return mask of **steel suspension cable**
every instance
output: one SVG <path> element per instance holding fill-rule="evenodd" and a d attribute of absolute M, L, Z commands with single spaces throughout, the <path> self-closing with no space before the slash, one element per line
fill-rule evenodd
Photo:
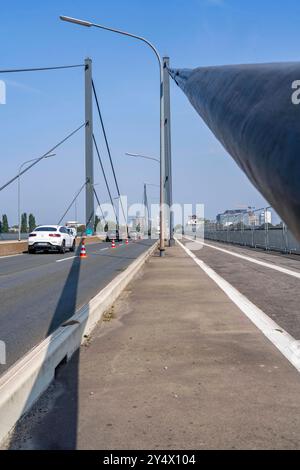
<path fill-rule="evenodd" d="M 111 152 L 106 133 L 102 116 L 100 108 L 99 102 L 95 88 L 94 82 L 92 79 L 92 86 L 95 99 L 99 117 L 104 137 L 107 150 L 112 170 L 115 183 L 117 190 L 118 195 L 120 199 L 123 214 L 126 225 L 127 226 L 125 213 L 124 210 L 119 188 L 113 163 L 112 159 Z"/>
<path fill-rule="evenodd" d="M 56 66 L 50 67 L 38 67 L 34 68 L 14 69 L 0 69 L 0 73 L 14 73 L 25 72 L 44 71 L 50 70 L 67 69 L 72 68 L 85 67 L 85 65 L 83 64 L 77 64 L 75 65 Z"/>
<path fill-rule="evenodd" d="M 57 226 L 58 225 L 60 225 L 60 224 L 68 212 L 71 208 L 77 198 L 88 182 L 88 178 L 80 188 L 73 199 L 72 200 L 72 201 L 63 215 L 58 222 Z"/>
<path fill-rule="evenodd" d="M 105 222 L 106 224 L 106 221 L 101 205 L 98 195 L 94 187 L 93 188 L 94 194 L 96 198 L 97 202 L 101 212 L 103 219 Z"/>
<path fill-rule="evenodd" d="M 65 142 L 75 134 L 81 129 L 86 126 L 86 123 L 84 123 L 69 134 L 63 139 L 49 150 L 41 156 L 36 159 L 33 163 L 28 166 L 14 177 L 2 186 L 0 188 L 0 192 L 13 182 L 20 176 L 22 175 L 39 162 Z"/>
<path fill-rule="evenodd" d="M 103 165 L 98 147 L 94 134 L 93 135 L 93 139 L 96 151 L 98 158 L 102 171 L 106 186 L 109 196 L 111 204 L 113 208 L 115 215 L 117 224 L 118 226 L 118 221 L 117 212 L 116 212 L 111 193 L 108 182 Z"/>

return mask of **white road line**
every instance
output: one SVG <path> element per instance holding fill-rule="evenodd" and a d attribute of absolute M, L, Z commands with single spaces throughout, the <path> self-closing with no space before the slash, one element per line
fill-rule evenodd
<path fill-rule="evenodd" d="M 215 272 L 214 270 L 201 260 L 191 251 L 179 241 L 175 240 L 181 247 L 206 274 L 215 282 L 232 301 L 252 322 L 277 348 L 300 373 L 300 341 L 295 340 L 292 336 L 275 323 L 274 321 L 229 283 Z"/>
<path fill-rule="evenodd" d="M 62 262 L 68 260 L 73 259 L 79 256 L 72 256 L 70 257 L 65 258 L 58 260 L 55 261 L 58 262 Z"/>
<path fill-rule="evenodd" d="M 24 254 L 22 253 L 17 253 L 19 254 L 7 255 L 0 256 L 0 260 L 12 257 L 20 256 L 24 256 Z"/>
<path fill-rule="evenodd" d="M 108 250 L 110 248 L 107 247 L 105 248 L 100 249 L 100 251 Z"/>
<path fill-rule="evenodd" d="M 225 253 L 250 262 L 275 270 L 282 273 L 290 275 L 299 279 L 300 279 L 300 273 L 289 269 L 258 260 L 254 258 L 227 250 L 219 247 L 214 246 L 202 241 L 196 240 L 193 239 L 189 237 L 184 237 L 187 239 L 200 244 L 208 247 Z"/>

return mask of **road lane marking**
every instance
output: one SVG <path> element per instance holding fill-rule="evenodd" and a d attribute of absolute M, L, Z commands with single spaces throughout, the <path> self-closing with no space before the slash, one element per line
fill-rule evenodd
<path fill-rule="evenodd" d="M 73 259 L 79 256 L 74 255 L 76 256 L 73 256 L 61 259 L 60 260 L 56 260 L 56 262 L 62 262 L 68 260 Z"/>
<path fill-rule="evenodd" d="M 17 253 L 19 254 L 8 255 L 4 255 L 0 256 L 0 260 L 12 257 L 20 256 L 24 256 L 24 253 Z"/>
<path fill-rule="evenodd" d="M 107 247 L 105 248 L 100 249 L 100 251 L 108 250 L 110 248 Z"/>
<path fill-rule="evenodd" d="M 279 272 L 293 276 L 299 279 L 300 279 L 300 273 L 295 271 L 289 270 L 291 269 L 281 267 L 273 264 L 258 260 L 254 258 L 227 250 L 219 247 L 214 246 L 202 241 L 196 240 L 193 239 L 189 237 L 185 237 L 186 239 L 214 249 L 247 261 L 275 270 Z"/>
<path fill-rule="evenodd" d="M 300 341 L 295 340 L 291 335 L 284 330 L 267 315 L 234 287 L 200 259 L 184 245 L 180 241 L 176 239 L 176 241 L 181 247 L 206 274 L 217 284 L 230 299 L 252 322 L 277 348 L 300 373 Z"/>

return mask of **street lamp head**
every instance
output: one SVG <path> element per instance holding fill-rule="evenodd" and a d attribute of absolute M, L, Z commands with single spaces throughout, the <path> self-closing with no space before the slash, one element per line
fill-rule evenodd
<path fill-rule="evenodd" d="M 64 21 L 80 25 L 88 27 L 91 27 L 93 25 L 92 23 L 87 21 L 74 18 L 66 16 L 62 16 L 61 14 L 60 18 L 63 22 Z"/>
<path fill-rule="evenodd" d="M 53 154 L 49 154 L 44 157 L 44 158 L 48 158 L 52 157 L 56 155 L 56 153 L 51 153 Z"/>
<path fill-rule="evenodd" d="M 139 155 L 141 154 L 137 154 L 129 152 L 125 152 L 125 155 L 137 157 L 141 156 Z"/>
<path fill-rule="evenodd" d="M 129 156 L 134 157 L 142 158 L 155 161 L 159 163 L 160 163 L 160 160 L 158 158 L 146 155 L 138 154 L 130 152 L 125 152 L 125 155 Z"/>

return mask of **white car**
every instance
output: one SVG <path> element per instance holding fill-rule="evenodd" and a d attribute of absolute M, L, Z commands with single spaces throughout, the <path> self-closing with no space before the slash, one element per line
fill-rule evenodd
<path fill-rule="evenodd" d="M 75 228 L 74 227 L 70 227 L 66 226 L 67 229 L 70 234 L 75 238 L 77 237 L 77 232 Z"/>
<path fill-rule="evenodd" d="M 129 233 L 129 237 L 133 240 L 137 240 L 138 238 L 138 233 L 135 231 L 130 231 Z"/>
<path fill-rule="evenodd" d="M 67 228 L 63 226 L 53 225 L 43 225 L 35 228 L 35 230 L 30 233 L 28 239 L 28 253 L 34 253 L 38 250 L 47 251 L 58 251 L 61 253 L 65 253 L 67 249 L 73 252 L 75 249 L 76 244 L 74 235 L 69 232 Z"/>

